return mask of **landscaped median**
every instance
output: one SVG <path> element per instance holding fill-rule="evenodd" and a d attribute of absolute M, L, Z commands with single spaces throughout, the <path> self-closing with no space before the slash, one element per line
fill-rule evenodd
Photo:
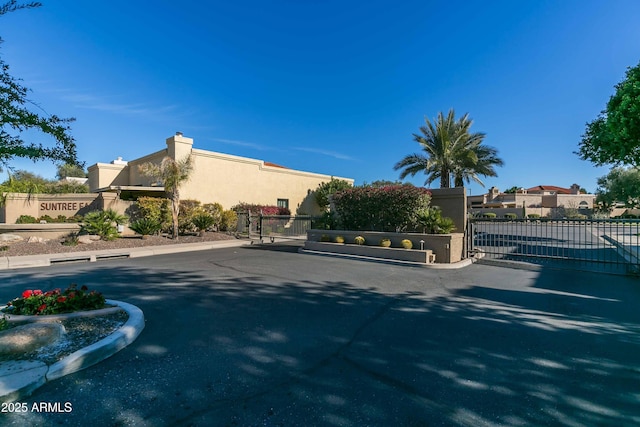
<path fill-rule="evenodd" d="M 304 249 L 306 250 L 393 260 L 426 264 L 438 263 L 443 264 L 457 263 L 463 259 L 464 236 L 462 233 L 440 234 L 400 233 L 364 231 L 323 230 L 313 229 L 307 231 L 307 238 Z M 384 239 L 390 240 L 390 247 L 383 247 L 380 242 Z M 355 239 L 359 236 L 365 240 L 361 244 L 357 244 Z M 405 249 L 407 239 L 410 243 L 411 249 Z"/>
<path fill-rule="evenodd" d="M 138 307 L 121 301 L 105 300 L 107 305 L 126 312 L 128 316 L 127 320 L 119 329 L 97 342 L 79 350 L 50 365 L 38 360 L 19 360 L 3 362 L 0 366 L 0 402 L 10 402 L 29 395 L 36 389 L 47 382 L 89 367 L 109 357 L 130 344 L 136 339 L 145 326 L 144 315 Z M 72 313 L 64 315 L 44 316 L 34 316 L 33 320 L 43 322 L 53 322 L 60 319 L 81 316 L 94 316 L 111 312 L 112 308 L 107 309 Z M 19 321 L 23 316 L 12 315 L 13 320 Z"/>

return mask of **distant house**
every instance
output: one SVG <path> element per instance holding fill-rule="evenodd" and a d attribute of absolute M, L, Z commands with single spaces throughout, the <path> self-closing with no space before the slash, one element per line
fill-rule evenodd
<path fill-rule="evenodd" d="M 596 195 L 592 194 L 581 193 L 579 184 L 573 184 L 569 188 L 547 185 L 540 185 L 526 189 L 522 188 L 513 193 L 504 193 L 494 186 L 485 194 L 468 196 L 467 201 L 468 208 L 473 214 L 486 209 L 500 209 L 514 213 L 522 216 L 523 208 L 529 214 L 534 213 L 541 216 L 552 215 L 560 209 L 575 209 L 582 213 L 586 213 L 593 208 Z"/>
<path fill-rule="evenodd" d="M 89 187 L 92 192 L 117 194 L 124 199 L 133 200 L 140 196 L 149 195 L 165 195 L 162 183 L 140 173 L 138 166 L 146 162 L 159 164 L 165 156 L 180 160 L 191 155 L 194 168 L 189 180 L 180 187 L 181 198 L 198 200 L 203 203 L 220 203 L 226 210 L 241 202 L 268 205 L 275 205 L 290 209 L 292 213 L 301 212 L 312 214 L 320 213 L 312 193 L 321 183 L 330 181 L 332 176 L 287 168 L 283 166 L 261 160 L 236 156 L 193 148 L 193 139 L 184 137 L 180 132 L 166 140 L 166 148 L 130 161 L 126 161 L 119 158 L 109 163 L 98 163 L 89 167 Z M 343 179 L 353 184 L 353 178 L 337 178 Z"/>

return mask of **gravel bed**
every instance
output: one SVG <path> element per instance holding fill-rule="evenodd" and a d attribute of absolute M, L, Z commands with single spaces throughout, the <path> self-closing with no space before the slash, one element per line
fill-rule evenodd
<path fill-rule="evenodd" d="M 208 232 L 203 236 L 180 236 L 175 240 L 165 236 L 150 236 L 146 239 L 143 239 L 139 236 L 121 237 L 113 241 L 104 241 L 100 240 L 85 244 L 78 244 L 74 246 L 67 246 L 62 244 L 65 239 L 51 239 L 45 242 L 36 242 L 30 243 L 25 240 L 20 242 L 4 243 L 0 244 L 0 257 L 6 257 L 73 252 L 112 249 L 125 249 L 152 246 L 192 243 L 198 243 L 210 241 L 229 240 L 237 239 L 235 235 L 221 232 Z"/>
<path fill-rule="evenodd" d="M 119 329 L 128 319 L 128 314 L 124 311 L 119 311 L 115 313 L 98 317 L 85 317 L 69 319 L 56 322 L 62 324 L 66 332 L 63 338 L 58 343 L 43 347 L 35 351 L 18 355 L 12 355 L 0 356 L 0 363 L 5 361 L 14 360 L 32 360 L 41 361 L 48 365 L 55 363 L 70 354 L 90 345 L 104 338 Z"/>

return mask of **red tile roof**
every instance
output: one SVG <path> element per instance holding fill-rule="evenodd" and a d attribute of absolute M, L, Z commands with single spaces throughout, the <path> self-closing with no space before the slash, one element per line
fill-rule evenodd
<path fill-rule="evenodd" d="M 571 190 L 566 188 L 556 186 L 540 185 L 538 186 L 537 186 L 526 189 L 527 193 L 535 192 L 552 191 L 557 193 L 558 194 L 571 194 Z"/>
<path fill-rule="evenodd" d="M 287 167 L 283 166 L 270 162 L 264 162 L 265 167 L 266 166 L 275 167 L 279 168 L 288 169 Z"/>

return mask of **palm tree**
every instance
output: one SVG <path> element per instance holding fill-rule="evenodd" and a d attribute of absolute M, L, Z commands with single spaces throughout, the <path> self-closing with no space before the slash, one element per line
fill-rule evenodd
<path fill-rule="evenodd" d="M 466 148 L 466 155 L 462 157 L 464 160 L 458 169 L 454 173 L 454 186 L 459 187 L 463 187 L 465 182 L 469 183 L 472 180 L 484 187 L 484 183 L 480 180 L 479 175 L 493 177 L 498 176 L 493 166 L 503 166 L 504 162 L 497 154 L 497 149 L 480 144 L 472 144 Z"/>
<path fill-rule="evenodd" d="M 145 163 L 139 166 L 140 172 L 144 175 L 156 178 L 162 181 L 167 195 L 171 202 L 172 208 L 172 236 L 175 240 L 178 236 L 178 220 L 180 196 L 179 189 L 180 185 L 189 178 L 193 168 L 191 155 L 190 155 L 181 160 L 175 160 L 169 156 L 165 157 L 159 165 L 152 163 Z"/>
<path fill-rule="evenodd" d="M 414 176 L 419 172 L 423 172 L 428 176 L 424 184 L 428 185 L 440 178 L 440 188 L 449 188 L 453 177 L 455 186 L 462 186 L 467 181 L 473 180 L 483 185 L 477 175 L 496 176 L 493 166 L 503 164 L 502 160 L 498 158 L 496 149 L 482 145 L 485 134 L 479 132 L 471 133 L 470 128 L 473 123 L 466 114 L 456 121 L 455 112 L 452 108 L 445 117 L 441 111 L 433 123 L 425 117 L 425 126 L 419 127 L 422 135 L 414 134 L 414 140 L 420 144 L 424 153 L 409 154 L 395 165 L 394 170 L 403 169 L 400 175 L 401 180 L 409 175 Z"/>

